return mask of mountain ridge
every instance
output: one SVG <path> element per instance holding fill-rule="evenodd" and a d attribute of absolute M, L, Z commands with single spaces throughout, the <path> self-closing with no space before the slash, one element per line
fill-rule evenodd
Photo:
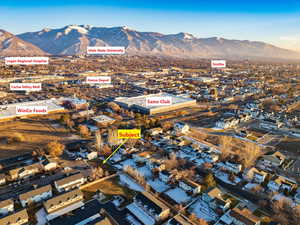
<path fill-rule="evenodd" d="M 61 28 L 57 28 L 53 29 L 47 28 L 34 32 L 28 32 L 16 35 L 16 37 L 37 47 L 50 55 L 71 55 L 86 54 L 86 50 L 87 46 L 125 46 L 127 54 L 132 55 L 142 55 L 167 56 L 185 58 L 235 58 L 239 59 L 256 58 L 272 58 L 295 59 L 300 59 L 300 53 L 294 51 L 281 48 L 275 46 L 264 42 L 244 40 L 228 39 L 215 37 L 203 38 L 199 38 L 190 33 L 182 32 L 175 34 L 164 34 L 157 32 L 140 32 L 125 26 L 113 27 L 96 27 L 89 25 L 68 25 Z M 0 56 L 2 54 L 0 49 Z"/>
<path fill-rule="evenodd" d="M 0 29 L 0 55 L 3 56 L 24 56 L 45 55 L 49 55 L 36 46 L 19 38 L 11 33 L 8 32 L 4 30 Z"/>

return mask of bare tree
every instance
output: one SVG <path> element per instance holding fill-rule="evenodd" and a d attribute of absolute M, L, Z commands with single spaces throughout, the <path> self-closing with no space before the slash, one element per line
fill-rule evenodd
<path fill-rule="evenodd" d="M 219 139 L 220 144 L 220 148 L 222 152 L 221 157 L 222 160 L 226 159 L 232 152 L 232 139 L 234 139 L 230 136 L 220 136 Z"/>
<path fill-rule="evenodd" d="M 104 170 L 100 167 L 96 167 L 98 168 L 93 168 L 91 173 L 91 177 L 95 180 L 103 177 L 104 175 Z"/>
<path fill-rule="evenodd" d="M 95 133 L 95 146 L 98 151 L 100 151 L 101 148 L 103 144 L 102 140 L 102 136 L 99 130 L 98 129 Z"/>
<path fill-rule="evenodd" d="M 245 142 L 245 146 L 241 151 L 239 155 L 243 162 L 244 167 L 247 168 L 251 167 L 256 161 L 263 153 L 262 149 L 261 148 L 258 144 L 250 142 Z"/>
<path fill-rule="evenodd" d="M 294 225 L 300 225 L 300 207 L 298 206 L 293 206 L 293 204 L 289 199 L 285 198 L 281 198 L 281 199 L 273 203 L 272 207 L 274 212 L 274 216 L 275 220 L 276 220 L 282 224 L 285 225 L 293 224 Z"/>
<path fill-rule="evenodd" d="M 105 144 L 102 149 L 104 153 L 104 155 L 108 155 L 107 156 L 111 154 L 112 152 L 111 146 L 110 148 L 107 144 Z"/>
<path fill-rule="evenodd" d="M 113 128 L 109 128 L 111 129 L 108 129 L 108 144 L 111 146 L 115 146 L 121 144 L 124 140 L 118 138 L 118 134 L 117 129 Z"/>

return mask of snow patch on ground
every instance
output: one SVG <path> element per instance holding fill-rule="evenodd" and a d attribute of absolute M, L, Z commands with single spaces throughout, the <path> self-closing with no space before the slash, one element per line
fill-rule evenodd
<path fill-rule="evenodd" d="M 139 167 L 138 166 L 137 171 L 146 178 L 148 178 L 152 176 L 152 172 L 151 171 L 147 166 L 142 166 L 144 167 Z"/>
<path fill-rule="evenodd" d="M 183 203 L 187 202 L 192 198 L 187 194 L 186 193 L 186 192 L 180 188 L 176 188 L 172 189 L 164 193 L 166 194 L 171 198 L 178 203 Z"/>
<path fill-rule="evenodd" d="M 123 167 L 128 166 L 132 166 L 130 167 L 136 168 L 136 165 L 134 160 L 132 159 L 128 159 L 120 163 Z"/>
<path fill-rule="evenodd" d="M 165 191 L 170 188 L 169 186 L 160 180 L 158 179 L 154 179 L 156 180 L 147 180 L 147 182 L 155 191 L 160 193 Z"/>
<path fill-rule="evenodd" d="M 224 172 L 219 171 L 215 173 L 215 176 L 224 182 L 226 182 L 226 183 L 234 185 L 242 181 L 241 180 L 239 177 L 235 177 L 235 178 L 234 182 L 230 181 L 229 178 L 229 174 Z"/>
<path fill-rule="evenodd" d="M 137 183 L 136 182 L 136 181 L 127 175 L 125 174 L 121 174 L 119 175 L 120 179 L 120 183 L 127 186 L 129 188 L 133 190 L 141 192 L 145 191 L 143 187 Z"/>

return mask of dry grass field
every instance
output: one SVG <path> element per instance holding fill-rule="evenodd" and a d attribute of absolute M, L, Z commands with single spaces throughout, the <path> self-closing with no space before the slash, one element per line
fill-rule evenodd
<path fill-rule="evenodd" d="M 90 196 L 94 195 L 97 191 L 98 190 L 108 196 L 119 195 L 126 197 L 127 199 L 131 199 L 134 195 L 135 192 L 128 188 L 124 186 L 120 185 L 117 178 L 110 178 L 112 179 L 104 180 L 102 181 L 93 185 L 86 187 L 83 189 L 82 190 L 85 194 L 86 196 Z"/>
<path fill-rule="evenodd" d="M 43 119 L 34 120 L 32 119 L 25 119 L 27 120 L 16 121 L 3 124 L 0 124 L 0 158 L 8 157 L 26 152 L 30 152 L 35 149 L 44 147 L 49 141 L 55 140 L 63 142 L 67 140 L 71 135 L 68 130 L 56 123 Z M 7 141 L 17 136 L 22 137 L 23 141 Z"/>

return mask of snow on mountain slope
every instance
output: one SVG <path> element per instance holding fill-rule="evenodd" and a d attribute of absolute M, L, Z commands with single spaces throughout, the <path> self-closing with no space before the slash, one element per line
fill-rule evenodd
<path fill-rule="evenodd" d="M 155 32 L 140 32 L 125 26 L 117 27 L 95 27 L 88 25 L 71 25 L 56 29 L 46 29 L 36 32 L 29 32 L 18 35 L 18 37 L 37 46 L 46 52 L 56 55 L 68 55 L 81 54 L 85 53 L 85 46 L 125 46 L 127 54 L 142 55 L 153 55 L 198 58 L 203 57 L 246 58 L 254 58 L 258 57 L 269 58 L 284 58 L 291 59 L 300 58 L 300 53 L 295 52 L 277 47 L 263 42 L 250 41 L 246 40 L 230 40 L 219 37 L 205 38 L 198 38 L 188 33 L 169 34 L 167 35 Z"/>

